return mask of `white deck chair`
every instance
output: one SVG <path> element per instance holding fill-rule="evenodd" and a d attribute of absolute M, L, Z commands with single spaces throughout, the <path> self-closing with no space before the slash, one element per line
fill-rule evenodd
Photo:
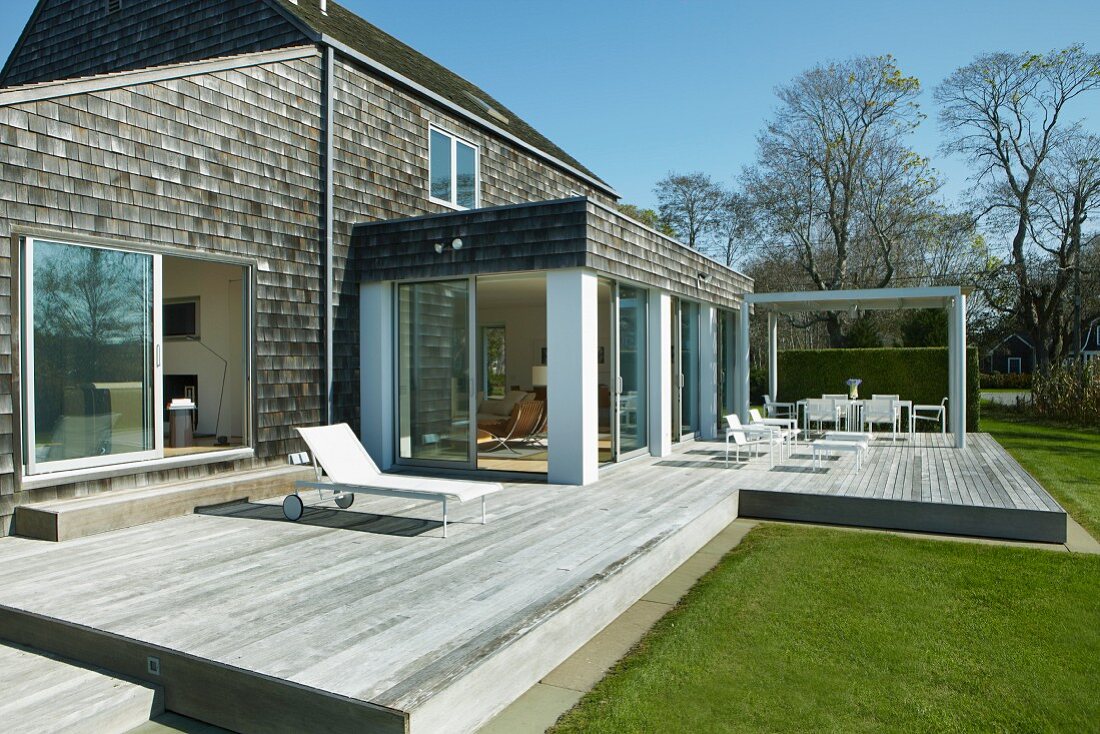
<path fill-rule="evenodd" d="M 863 429 L 867 431 L 873 431 L 874 425 L 888 424 L 896 434 L 897 428 L 898 414 L 894 406 L 894 399 L 888 396 L 877 396 L 864 403 L 863 414 Z"/>
<path fill-rule="evenodd" d="M 834 428 L 839 428 L 838 414 L 835 402 L 832 398 L 825 398 L 819 399 L 811 398 L 806 400 L 804 413 L 805 429 L 809 431 L 815 421 L 821 431 L 824 423 L 832 423 Z"/>
<path fill-rule="evenodd" d="M 912 410 L 912 418 L 911 425 L 915 427 L 916 421 L 928 421 L 940 423 L 942 434 L 946 434 L 946 410 L 948 398 L 944 397 L 940 404 L 923 404 L 913 405 Z"/>
<path fill-rule="evenodd" d="M 796 407 L 795 403 L 789 402 L 776 402 L 770 394 L 763 395 L 765 415 L 771 418 L 794 418 Z"/>
<path fill-rule="evenodd" d="M 797 443 L 797 439 L 802 431 L 796 427 L 797 420 L 793 418 L 763 418 L 758 409 L 750 409 L 749 413 L 750 417 L 750 426 L 767 426 L 773 428 L 783 439 L 788 456 L 790 455 L 791 447 Z"/>
<path fill-rule="evenodd" d="M 314 489 L 323 500 L 322 491 L 332 491 L 337 505 L 343 509 L 350 507 L 356 494 L 362 494 L 438 501 L 442 503 L 443 537 L 447 537 L 448 501 L 463 502 L 481 498 L 482 524 L 486 523 L 486 495 L 503 490 L 500 483 L 455 480 L 386 474 L 380 471 L 350 427 L 343 423 L 336 425 L 296 429 L 309 447 L 317 477 L 316 481 L 297 481 L 295 493 L 286 497 L 283 502 L 284 515 L 288 520 L 297 521 L 304 513 L 304 503 L 297 489 Z M 322 473 L 328 477 L 328 481 L 322 481 Z"/>
<path fill-rule="evenodd" d="M 754 451 L 757 456 L 761 446 L 767 446 L 771 468 L 775 467 L 774 447 L 782 444 L 784 440 L 774 428 L 769 426 L 743 426 L 735 413 L 725 416 L 727 427 L 725 431 L 726 448 L 725 453 L 725 463 L 728 467 L 728 459 L 731 439 L 733 440 L 736 450 L 736 460 L 740 463 L 740 450 L 744 448 Z"/>

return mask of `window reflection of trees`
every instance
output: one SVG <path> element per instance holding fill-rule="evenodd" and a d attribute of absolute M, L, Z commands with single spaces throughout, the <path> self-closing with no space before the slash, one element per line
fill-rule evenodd
<path fill-rule="evenodd" d="M 102 396 L 94 395 L 96 384 L 141 383 L 136 389 L 144 392 L 150 384 L 148 351 L 152 344 L 151 282 L 152 274 L 150 256 L 78 246 L 39 242 L 35 244 L 33 272 L 34 325 L 34 382 L 36 443 L 47 443 L 66 414 L 90 415 L 119 407 L 109 408 Z M 110 436 L 96 439 L 91 453 L 111 453 Z M 141 423 L 140 415 L 127 421 Z"/>

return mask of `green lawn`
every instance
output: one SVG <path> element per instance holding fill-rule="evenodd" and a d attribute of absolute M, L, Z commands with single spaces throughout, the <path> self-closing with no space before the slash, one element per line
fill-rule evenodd
<path fill-rule="evenodd" d="M 1059 502 L 1069 513 L 1095 537 L 1100 538 L 1100 431 L 1045 425 L 1016 418 L 1011 411 L 998 410 L 990 406 L 983 406 L 982 429 L 995 437 Z"/>
<path fill-rule="evenodd" d="M 757 528 L 688 594 L 611 673 L 551 730 L 556 733 L 824 731 L 1094 731 L 1100 718 L 1100 557 L 1018 548 L 911 539 L 885 534 L 773 525 Z"/>

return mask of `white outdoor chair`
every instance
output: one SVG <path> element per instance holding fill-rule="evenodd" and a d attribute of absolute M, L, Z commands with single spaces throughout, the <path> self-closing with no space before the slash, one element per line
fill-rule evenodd
<path fill-rule="evenodd" d="M 897 413 L 894 408 L 894 399 L 890 397 L 876 396 L 864 403 L 863 410 L 863 427 L 867 432 L 872 432 L 875 425 L 889 424 L 892 431 L 897 432 Z"/>
<path fill-rule="evenodd" d="M 823 430 L 823 424 L 828 423 L 833 424 L 834 427 L 838 427 L 838 416 L 835 401 L 831 398 L 827 398 L 817 399 L 811 398 L 806 400 L 804 415 L 805 424 L 808 431 L 815 421 L 819 430 Z"/>
<path fill-rule="evenodd" d="M 894 401 L 900 400 L 900 394 L 873 394 L 871 399 L 888 399 Z"/>
<path fill-rule="evenodd" d="M 727 425 L 725 432 L 726 447 L 725 454 L 725 463 L 728 467 L 728 461 L 731 438 L 735 446 L 736 452 L 736 460 L 740 463 L 740 452 L 743 447 L 751 451 L 753 456 L 758 456 L 761 447 L 768 447 L 770 466 L 774 469 L 774 446 L 782 445 L 783 439 L 772 426 L 743 426 L 736 414 L 730 414 L 725 417 Z"/>
<path fill-rule="evenodd" d="M 797 428 L 797 418 L 763 418 L 758 409 L 750 409 L 750 426 L 764 426 L 772 428 L 783 438 L 785 449 L 789 457 L 792 445 L 796 443 L 801 430 Z"/>
<path fill-rule="evenodd" d="M 939 422 L 941 425 L 941 433 L 946 434 L 946 406 L 949 398 L 944 397 L 939 405 L 932 404 L 916 405 L 912 407 L 911 415 L 914 426 L 916 421 L 922 420 L 934 422 Z"/>
<path fill-rule="evenodd" d="M 328 426 L 296 428 L 309 448 L 316 475 L 316 481 L 296 481 L 294 493 L 286 497 L 282 503 L 284 515 L 288 520 L 297 521 L 302 517 L 305 505 L 299 490 L 317 490 L 319 499 L 324 500 L 323 491 L 331 491 L 337 506 L 345 510 L 353 504 L 356 493 L 409 499 L 438 501 L 442 503 L 443 537 L 447 537 L 448 501 L 464 502 L 475 499 L 481 499 L 481 522 L 486 523 L 486 495 L 504 489 L 500 483 L 417 477 L 418 476 L 382 474 L 350 427 L 344 423 Z M 292 463 L 302 463 L 294 460 L 300 455 L 291 455 Z"/>
<path fill-rule="evenodd" d="M 772 399 L 771 395 L 766 394 L 763 396 L 765 415 L 771 418 L 795 418 L 795 413 L 796 407 L 794 403 L 788 402 L 777 402 Z"/>

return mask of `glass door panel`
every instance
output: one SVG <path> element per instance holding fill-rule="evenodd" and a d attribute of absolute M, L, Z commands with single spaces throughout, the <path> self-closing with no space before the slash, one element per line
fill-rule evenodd
<path fill-rule="evenodd" d="M 680 398 L 681 418 L 680 423 L 681 435 L 686 436 L 695 433 L 698 429 L 698 410 L 699 406 L 698 389 L 698 305 L 690 302 L 680 301 L 679 355 L 681 393 Z"/>
<path fill-rule="evenodd" d="M 470 288 L 467 280 L 399 284 L 397 293 L 398 347 L 398 458 L 418 462 L 446 463 L 467 466 L 471 464 L 470 373 Z"/>
<path fill-rule="evenodd" d="M 30 376 L 26 397 L 28 430 L 27 465 L 29 473 L 81 468 L 158 457 L 162 443 L 159 404 L 160 341 L 157 331 L 160 256 L 44 241 L 28 241 L 26 245 L 26 374 Z"/>
<path fill-rule="evenodd" d="M 617 289 L 617 357 L 616 362 L 618 373 L 617 418 L 617 456 L 621 457 L 647 447 L 647 341 L 647 324 L 646 320 L 647 294 L 645 290 L 620 284 Z"/>

